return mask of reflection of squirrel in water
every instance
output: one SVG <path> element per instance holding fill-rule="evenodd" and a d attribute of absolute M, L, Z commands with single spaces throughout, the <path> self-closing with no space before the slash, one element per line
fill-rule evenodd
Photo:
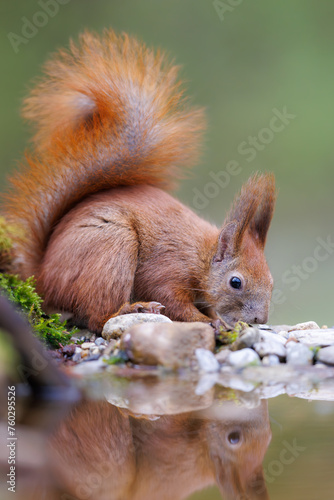
<path fill-rule="evenodd" d="M 267 402 L 263 400 L 257 408 L 247 408 L 238 402 L 220 401 L 219 407 L 213 408 L 212 417 L 208 409 L 198 413 L 187 412 L 177 415 L 163 415 L 153 421 L 137 417 L 129 412 L 103 401 L 88 401 L 78 405 L 56 430 L 49 447 L 53 473 L 62 484 L 62 491 L 69 493 L 69 497 L 126 500 L 186 499 L 194 492 L 216 483 L 224 500 L 269 500 L 263 473 L 262 462 L 271 438 Z"/>
<path fill-rule="evenodd" d="M 220 230 L 202 219 L 166 192 L 180 172 L 176 166 L 192 163 L 198 150 L 199 134 L 203 126 L 202 112 L 187 105 L 176 78 L 177 68 L 168 64 L 161 53 L 155 54 L 133 39 L 108 32 L 101 38 L 87 33 L 81 37 L 80 46 L 71 45 L 69 51 L 60 51 L 46 66 L 46 76 L 25 101 L 25 116 L 37 124 L 36 151 L 28 157 L 28 167 L 13 179 L 13 189 L 7 198 L 6 212 L 8 220 L 24 227 L 25 238 L 16 242 L 12 270 L 24 277 L 35 275 L 39 292 L 43 295 L 46 307 L 71 311 L 78 322 L 98 332 L 107 318 L 117 313 L 159 311 L 158 301 L 165 306 L 166 315 L 174 320 L 211 322 L 219 319 L 217 313 L 230 325 L 240 319 L 252 323 L 266 323 L 272 287 L 272 280 L 263 252 L 275 202 L 274 178 L 270 175 L 253 176 L 243 188 Z"/>

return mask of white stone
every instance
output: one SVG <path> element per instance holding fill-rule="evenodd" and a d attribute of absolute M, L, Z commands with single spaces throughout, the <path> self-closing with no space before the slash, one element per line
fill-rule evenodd
<path fill-rule="evenodd" d="M 80 345 L 81 349 L 86 350 L 91 349 L 89 348 L 95 347 L 95 343 L 93 342 L 84 342 L 81 346 Z"/>
<path fill-rule="evenodd" d="M 200 348 L 195 349 L 195 354 L 198 362 L 199 368 L 201 371 L 209 373 L 216 372 L 218 371 L 220 367 L 219 363 L 212 352 L 206 349 Z"/>
<path fill-rule="evenodd" d="M 283 345 L 285 345 L 287 339 L 286 338 L 286 337 L 280 334 L 267 331 L 261 331 L 260 341 L 272 341 L 280 343 Z"/>
<path fill-rule="evenodd" d="M 327 347 L 326 347 L 319 350 L 317 354 L 317 360 L 323 363 L 327 364 L 334 365 L 334 345 L 331 346 Z"/>
<path fill-rule="evenodd" d="M 243 349 L 238 351 L 232 352 L 231 351 L 228 361 L 229 364 L 235 367 L 241 368 L 250 365 L 258 365 L 261 363 L 258 355 L 253 349 L 249 348 L 248 348 Z"/>
<path fill-rule="evenodd" d="M 270 340 L 266 340 L 266 341 L 255 343 L 254 346 L 255 351 L 262 357 L 268 355 L 273 354 L 281 358 L 285 358 L 286 354 L 286 349 L 282 343 L 276 341 Z"/>
<path fill-rule="evenodd" d="M 287 360 L 286 360 L 288 364 L 297 366 L 298 365 L 306 365 L 311 364 L 314 355 L 311 349 L 304 344 L 292 342 L 288 342 L 287 347 L 286 345 L 287 351 Z"/>
<path fill-rule="evenodd" d="M 133 313 L 129 314 L 122 315 L 109 319 L 105 324 L 102 331 L 102 337 L 107 340 L 109 340 L 112 338 L 119 338 L 122 333 L 134 325 L 137 324 L 150 322 L 151 323 L 172 323 L 172 321 L 167 317 L 161 314 L 139 313 Z"/>
<path fill-rule="evenodd" d="M 302 322 L 290 327 L 289 332 L 291 331 L 300 330 L 305 330 L 318 329 L 320 328 L 318 324 L 316 322 L 312 321 L 307 321 L 309 322 Z"/>
<path fill-rule="evenodd" d="M 334 345 L 334 329 L 310 329 L 308 330 L 293 331 L 289 332 L 289 338 L 293 337 L 303 344 L 307 344 L 310 346 L 325 346 Z"/>

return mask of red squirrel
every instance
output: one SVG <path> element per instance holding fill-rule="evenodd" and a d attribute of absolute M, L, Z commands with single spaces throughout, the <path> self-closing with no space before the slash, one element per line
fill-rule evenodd
<path fill-rule="evenodd" d="M 206 322 L 231 325 L 240 320 L 250 323 L 263 323 L 267 321 L 273 281 L 263 252 L 275 204 L 275 184 L 273 174 L 253 175 L 243 187 L 220 229 L 204 220 L 167 192 L 197 158 L 201 133 L 204 127 L 203 111 L 189 105 L 177 76 L 178 68 L 168 62 L 164 54 L 150 50 L 133 38 L 107 31 L 101 36 L 85 32 L 76 46 L 72 41 L 69 50 L 61 50 L 45 65 L 45 74 L 25 101 L 23 115 L 36 124 L 35 146 L 27 156 L 25 168 L 11 179 L 13 189 L 6 195 L 5 210 L 8 220 L 24 228 L 24 238 L 17 240 L 14 250 L 13 270 L 23 278 L 34 275 L 46 308 L 72 312 L 76 323 L 99 333 L 105 321 L 116 314 L 135 312 L 163 312 L 173 320 Z"/>

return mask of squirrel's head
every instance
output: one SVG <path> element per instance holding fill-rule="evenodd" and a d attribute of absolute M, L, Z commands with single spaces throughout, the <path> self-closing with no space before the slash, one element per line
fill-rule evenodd
<path fill-rule="evenodd" d="M 267 234 L 273 214 L 276 196 L 274 178 L 272 174 L 254 175 L 243 187 L 240 194 L 236 199 L 222 227 L 210 266 L 207 301 L 214 309 L 228 324 L 233 325 L 239 320 L 249 323 L 266 323 L 268 319 L 269 308 L 273 284 L 273 280 L 264 255 L 264 248 Z"/>

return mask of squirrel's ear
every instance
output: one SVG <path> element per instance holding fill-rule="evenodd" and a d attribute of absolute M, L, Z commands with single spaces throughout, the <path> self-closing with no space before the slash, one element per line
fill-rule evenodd
<path fill-rule="evenodd" d="M 218 244 L 216 252 L 213 259 L 213 262 L 221 262 L 224 258 L 233 256 L 235 252 L 237 231 L 238 229 L 237 223 L 233 222 L 224 225 L 220 233 L 218 240 Z"/>
<path fill-rule="evenodd" d="M 259 244 L 263 248 L 265 244 L 267 234 L 273 214 L 276 200 L 275 183 L 275 179 L 273 174 L 264 174 L 260 175 L 256 173 L 243 186 L 239 195 L 235 198 L 231 208 L 225 220 L 224 226 L 229 223 L 234 221 L 238 223 L 238 228 L 235 240 L 235 249 L 239 248 L 246 230 L 250 231 L 251 235 Z"/>
<path fill-rule="evenodd" d="M 253 236 L 259 243 L 262 248 L 264 248 L 266 241 L 267 235 L 274 211 L 276 199 L 275 182 L 273 175 L 267 175 L 265 178 L 265 185 L 263 189 L 262 196 L 262 200 L 251 222 L 250 227 L 250 231 Z"/>

